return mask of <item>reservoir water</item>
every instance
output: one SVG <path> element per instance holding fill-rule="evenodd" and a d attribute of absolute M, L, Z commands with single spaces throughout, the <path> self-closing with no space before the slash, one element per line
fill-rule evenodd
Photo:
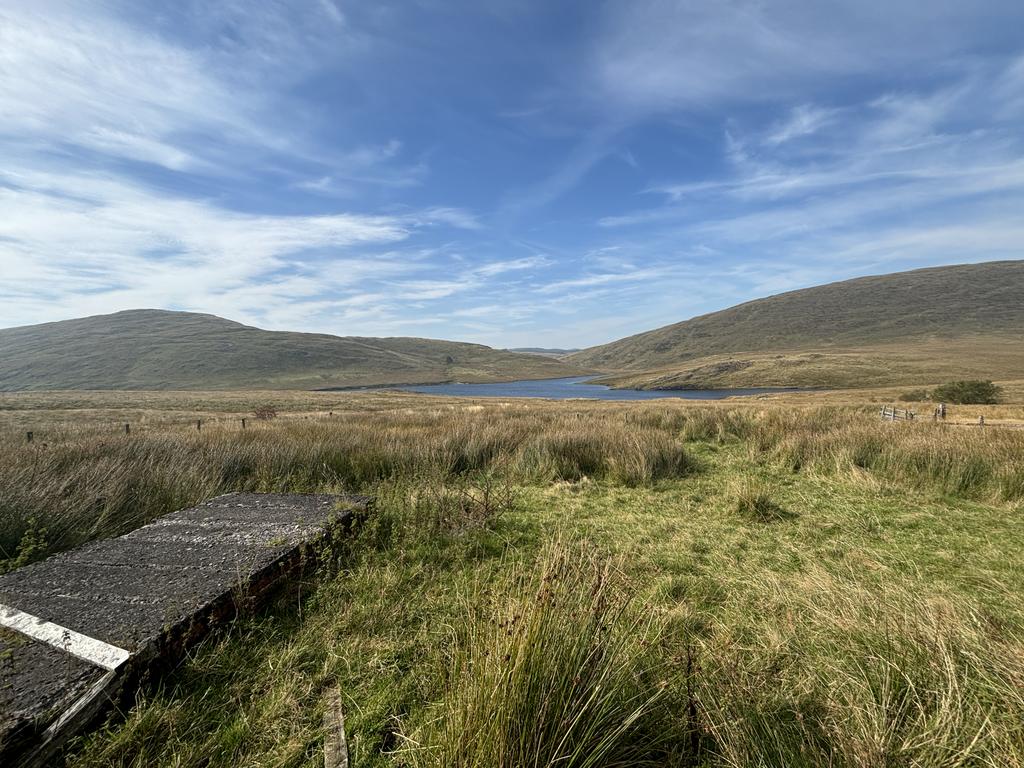
<path fill-rule="evenodd" d="M 794 389 L 761 388 L 701 390 L 645 390 L 613 389 L 603 385 L 587 383 L 594 377 L 583 376 L 566 378 L 518 381 L 495 383 L 454 383 L 423 385 L 412 385 L 388 388 L 434 395 L 469 397 L 524 397 L 558 399 L 586 398 L 608 400 L 648 400 L 666 398 L 678 398 L 702 400 L 714 400 L 734 396 L 743 396 L 794 391 L 799 391 Z"/>

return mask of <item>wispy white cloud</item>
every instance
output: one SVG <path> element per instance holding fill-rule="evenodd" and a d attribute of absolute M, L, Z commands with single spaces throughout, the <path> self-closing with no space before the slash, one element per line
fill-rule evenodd
<path fill-rule="evenodd" d="M 713 4 L 694 0 L 643 0 L 631 4 L 607 3 L 600 33 L 594 39 L 590 54 L 593 96 L 614 110 L 631 109 L 646 113 L 682 107 L 709 107 L 731 101 L 772 103 L 781 100 L 792 100 L 838 78 L 907 70 L 925 65 L 932 69 L 934 61 L 972 54 L 980 39 L 991 45 L 995 35 L 1010 41 L 1007 29 L 1000 33 L 996 24 L 1024 23 L 1024 10 L 1008 2 L 993 2 L 988 15 L 976 6 L 952 2 L 894 4 L 880 0 L 862 0 L 856 3 L 823 3 L 816 0 L 778 0 L 769 3 L 752 0 L 725 0 Z"/>
<path fill-rule="evenodd" d="M 539 255 L 514 259 L 490 262 L 474 269 L 475 274 L 486 277 L 494 276 L 509 272 L 525 270 L 533 270 L 550 266 L 554 263 L 547 257 Z"/>
<path fill-rule="evenodd" d="M 773 126 L 764 141 L 771 145 L 777 145 L 814 134 L 837 117 L 837 110 L 804 104 L 794 108 L 786 118 Z"/>
<path fill-rule="evenodd" d="M 539 286 L 538 292 L 542 294 L 559 293 L 572 289 L 611 286 L 626 283 L 640 283 L 663 277 L 671 271 L 668 267 L 661 266 L 612 272 L 599 272 L 549 283 Z"/>
<path fill-rule="evenodd" d="M 840 3 L 811 0 L 726 0 L 710 3 L 699 0 L 643 0 L 631 3 L 600 3 L 596 31 L 586 45 L 582 63 L 554 100 L 565 110 L 583 111 L 593 119 L 566 158 L 539 182 L 509 196 L 510 206 L 516 210 L 550 203 L 578 186 L 587 174 L 610 155 L 622 156 L 616 143 L 632 127 L 667 116 L 714 114 L 739 107 L 788 105 L 788 114 L 774 123 L 762 140 L 769 145 L 782 145 L 823 130 L 841 113 L 837 108 L 808 102 L 808 97 L 829 97 L 839 84 L 878 81 L 900 71 L 926 78 L 936 75 L 935 61 L 945 61 L 950 68 L 962 67 L 990 52 L 978 48 L 980 40 L 991 46 L 999 37 L 1012 46 L 1008 28 L 1024 24 L 1024 6 L 998 0 L 985 13 L 975 6 L 952 2 L 895 4 L 881 0 Z M 898 111 L 901 120 L 927 120 L 929 108 L 941 109 L 941 105 L 921 103 L 916 119 L 905 103 Z M 901 130 L 895 120 L 878 129 Z M 1015 91 L 1015 80 L 1010 76 L 1007 87 Z"/>
<path fill-rule="evenodd" d="M 625 126 L 625 121 L 609 120 L 588 131 L 583 137 L 567 154 L 566 159 L 549 174 L 536 183 L 522 189 L 518 189 L 506 194 L 501 209 L 502 218 L 513 219 L 529 211 L 545 207 L 572 189 L 599 163 L 615 150 L 613 142 Z"/>
<path fill-rule="evenodd" d="M 328 17 L 338 25 L 342 25 L 345 23 L 345 19 L 344 15 L 333 0 L 319 0 L 320 5 Z"/>
<path fill-rule="evenodd" d="M 318 246 L 346 246 L 362 242 L 386 242 L 404 238 L 408 233 L 403 218 L 341 214 L 314 216 L 269 216 L 232 212 L 198 201 L 164 196 L 110 177 L 77 176 L 7 171 L 0 177 L 6 185 L 0 188 L 5 210 L 10 214 L 0 221 L 0 231 L 9 242 L 19 243 L 42 258 L 58 258 L 62 253 L 72 257 L 153 251 L 168 247 L 188 256 L 242 259 L 258 262 L 278 254 L 291 253 Z M 414 224 L 430 221 L 417 218 Z"/>
<path fill-rule="evenodd" d="M 0 9 L 0 133 L 7 140 L 47 148 L 66 144 L 118 158 L 148 162 L 179 170 L 195 167 L 203 161 L 195 153 L 197 134 L 229 131 L 243 140 L 258 138 L 259 130 L 245 115 L 246 108 L 237 95 L 209 76 L 199 56 L 131 29 L 116 20 L 101 16 L 70 15 L 59 7 L 32 8 L 15 5 Z"/>
<path fill-rule="evenodd" d="M 422 226 L 431 226 L 439 224 L 444 224 L 464 230 L 478 230 L 483 226 L 476 215 L 464 209 L 451 207 L 438 206 L 427 208 L 421 211 L 406 214 L 405 218 L 412 223 Z"/>
<path fill-rule="evenodd" d="M 342 146 L 313 142 L 304 127 L 307 118 L 292 105 L 286 115 L 280 110 L 291 82 L 349 49 L 359 50 L 353 35 L 327 34 L 333 22 L 344 27 L 344 18 L 329 0 L 313 3 L 306 13 L 295 14 L 295 6 L 266 0 L 250 3 L 171 6 L 168 11 L 216 38 L 217 46 L 189 45 L 135 24 L 103 4 L 43 0 L 38 4 L 16 3 L 0 8 L 0 133 L 9 149 L 21 154 L 62 152 L 73 161 L 146 163 L 175 171 L 216 175 L 249 173 L 256 165 L 271 169 L 294 161 L 316 169 L 297 185 L 326 179 L 347 190 L 356 185 L 407 186 L 421 183 L 427 171 L 423 162 L 401 163 L 402 142 L 394 138 L 377 145 Z M 231 35 L 215 31 L 230 24 Z"/>
<path fill-rule="evenodd" d="M 714 178 L 652 185 L 648 191 L 665 194 L 666 204 L 600 219 L 604 227 L 651 225 L 689 227 L 695 234 L 739 242 L 758 242 L 859 225 L 880 228 L 895 211 L 913 212 L 921 228 L 933 227 L 935 217 L 976 216 L 978 198 L 988 198 L 996 205 L 1008 195 L 1024 196 L 1024 143 L 1014 122 L 988 118 L 980 130 L 975 114 L 993 115 L 990 82 L 1006 75 L 998 72 L 982 78 L 973 73 L 949 86 L 930 91 L 890 93 L 844 109 L 842 120 L 831 121 L 832 110 L 805 105 L 764 132 L 754 129 L 744 137 L 731 128 L 726 142 L 732 171 Z M 959 201 L 959 209 L 948 209 Z"/>
<path fill-rule="evenodd" d="M 398 162 L 403 144 L 395 138 L 384 144 L 375 146 L 363 146 L 337 155 L 331 161 L 330 174 L 300 180 L 292 186 L 305 191 L 332 196 L 352 197 L 358 194 L 361 187 L 367 184 L 384 188 L 398 189 L 418 186 L 424 183 L 428 173 L 428 167 L 425 161 L 418 161 L 410 164 Z"/>
<path fill-rule="evenodd" d="M 407 240 L 422 228 L 461 220 L 456 211 L 442 210 L 438 219 L 426 212 L 392 215 L 327 214 L 309 216 L 252 214 L 222 209 L 210 203 L 162 195 L 112 177 L 8 171 L 0 174 L 0 252 L 4 265 L 0 325 L 20 324 L 53 315 L 55 302 L 64 316 L 142 306 L 177 306 L 225 312 L 230 307 L 246 318 L 260 315 L 260 303 L 285 304 L 337 293 L 339 298 L 365 281 L 412 276 L 430 266 L 413 255 L 376 248 Z M 309 309 L 296 307 L 296 317 Z"/>

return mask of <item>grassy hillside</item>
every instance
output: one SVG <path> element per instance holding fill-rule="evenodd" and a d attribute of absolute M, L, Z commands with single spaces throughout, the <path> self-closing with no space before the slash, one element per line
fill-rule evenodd
<path fill-rule="evenodd" d="M 312 388 L 448 381 L 486 381 L 571 376 L 579 370 L 547 357 L 495 350 L 481 345 L 413 338 L 369 338 L 266 331 L 210 315 L 154 310 L 135 310 L 101 316 L 0 330 L 0 390 L 87 389 L 137 389 Z"/>
<path fill-rule="evenodd" d="M 870 346 L 802 351 L 712 355 L 657 369 L 641 371 L 624 371 L 598 378 L 597 382 L 621 388 L 660 389 L 728 388 L 790 386 L 834 389 L 886 387 L 932 386 L 946 381 L 977 378 L 1011 381 L 1024 378 L 1024 352 L 1019 336 L 992 334 L 949 339 L 913 339 L 902 342 Z"/>
<path fill-rule="evenodd" d="M 566 358 L 568 362 L 616 372 L 605 381 L 616 385 L 648 388 L 769 385 L 824 386 L 877 386 L 904 383 L 929 383 L 957 376 L 1014 379 L 1024 377 L 1024 260 L 934 268 L 852 280 L 772 296 L 579 352 Z"/>

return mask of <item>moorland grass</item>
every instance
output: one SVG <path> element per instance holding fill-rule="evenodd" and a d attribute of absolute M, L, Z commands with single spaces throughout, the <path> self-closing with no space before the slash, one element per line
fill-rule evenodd
<path fill-rule="evenodd" d="M 6 443 L 0 450 L 5 473 L 0 490 L 0 554 L 19 565 L 25 561 L 20 543 L 27 533 L 32 537 L 34 557 L 94 538 L 122 534 L 164 513 L 214 495 L 232 491 L 283 492 L 325 492 L 362 491 L 381 481 L 423 477 L 454 478 L 481 472 L 496 472 L 519 483 L 543 483 L 593 478 L 633 487 L 692 472 L 694 464 L 682 442 L 660 429 L 638 435 L 620 419 L 586 421 L 564 412 L 532 414 L 514 411 L 499 419 L 481 411 L 454 416 L 444 410 L 349 418 L 342 422 L 285 420 L 255 425 L 245 430 L 215 426 L 200 430 L 161 431 L 116 437 L 81 434 L 47 443 Z M 37 544 L 41 537 L 49 543 L 46 549 Z"/>
<path fill-rule="evenodd" d="M 223 490 L 363 490 L 378 497 L 376 513 L 339 554 L 338 565 L 269 610 L 236 623 L 226 638 L 211 638 L 177 671 L 141 694 L 133 709 L 75 747 L 72 765 L 311 766 L 322 764 L 324 693 L 339 688 L 356 766 L 670 765 L 687 766 L 1024 765 L 1024 575 L 1016 565 L 1024 535 L 1021 472 L 1024 432 L 879 422 L 873 409 L 744 405 L 468 404 L 402 398 L 395 408 L 348 414 L 343 422 L 283 417 L 251 429 L 158 429 L 116 442 L 83 432 L 40 455 L 23 446 L 4 448 L 18 483 L 5 479 L 4 499 L 36 499 L 37 528 L 60 529 L 60 515 L 96 526 L 95 510 L 77 506 L 82 482 L 116 500 L 104 524 L 131 527 L 141 499 L 152 498 L 145 515 Z M 179 497 L 150 493 L 144 479 Z M 25 513 L 8 500 L 5 515 Z"/>
<path fill-rule="evenodd" d="M 203 430 L 164 426 L 124 436 L 94 429 L 56 430 L 30 444 L 12 438 L 0 443 L 0 464 L 5 468 L 0 490 L 0 558 L 25 563 L 23 537 L 31 537 L 33 558 L 91 539 L 123 533 L 164 513 L 219 493 L 244 490 L 276 492 L 361 491 L 382 480 L 424 476 L 457 477 L 476 472 L 496 472 L 516 483 L 533 484 L 589 479 L 635 487 L 686 476 L 697 469 L 686 443 L 742 441 L 763 461 L 775 462 L 794 471 L 847 472 L 862 469 L 894 481 L 962 497 L 1014 503 L 1024 499 L 1024 430 L 974 429 L 929 423 L 883 424 L 860 409 L 832 407 L 786 408 L 645 406 L 614 408 L 579 403 L 538 405 L 534 407 L 410 408 L 347 414 L 343 420 L 318 417 L 253 423 L 244 431 L 232 422 L 207 425 Z"/>
<path fill-rule="evenodd" d="M 574 768 L 602 765 L 658 765 L 675 747 L 684 729 L 673 708 L 666 705 L 670 659 L 659 650 L 665 623 L 661 616 L 639 611 L 623 588 L 621 572 L 612 562 L 557 543 L 543 548 L 536 568 L 515 568 L 494 601 L 493 586 L 467 603 L 465 625 L 453 627 L 449 665 L 444 694 L 421 728 L 406 736 L 407 754 L 414 765 L 444 768 L 511 768 L 528 765 L 556 765 Z"/>

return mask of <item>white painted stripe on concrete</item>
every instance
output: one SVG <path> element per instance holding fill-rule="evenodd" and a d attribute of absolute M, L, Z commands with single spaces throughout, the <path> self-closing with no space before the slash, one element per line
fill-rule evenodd
<path fill-rule="evenodd" d="M 47 644 L 78 658 L 111 671 L 115 670 L 131 656 L 128 651 L 36 617 L 16 609 L 0 604 L 0 625 Z"/>

